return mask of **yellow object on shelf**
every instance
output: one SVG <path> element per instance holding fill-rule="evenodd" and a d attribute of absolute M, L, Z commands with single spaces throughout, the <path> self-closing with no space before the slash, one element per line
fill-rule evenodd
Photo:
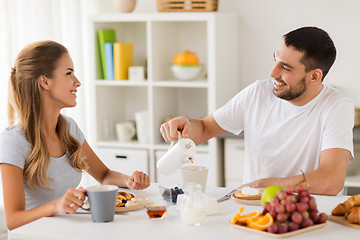
<path fill-rule="evenodd" d="M 174 64 L 179 65 L 199 65 L 199 59 L 196 54 L 190 51 L 187 50 L 183 52 L 175 55 L 173 61 Z"/>
<path fill-rule="evenodd" d="M 131 43 L 122 43 L 116 42 L 113 44 L 114 60 L 114 68 L 115 80 L 128 80 L 128 70 L 130 66 L 133 66 L 133 44 Z"/>

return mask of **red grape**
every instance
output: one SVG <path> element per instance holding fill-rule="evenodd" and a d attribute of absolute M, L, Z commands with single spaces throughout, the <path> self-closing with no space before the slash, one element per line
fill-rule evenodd
<path fill-rule="evenodd" d="M 308 205 L 310 210 L 315 210 L 317 207 L 316 201 L 314 197 L 310 196 L 309 199 Z"/>
<path fill-rule="evenodd" d="M 282 212 L 280 213 L 278 213 L 276 218 L 278 222 L 279 221 L 281 223 L 286 222 L 288 219 L 288 215 L 286 213 Z"/>
<path fill-rule="evenodd" d="M 315 210 L 317 209 L 313 210 L 309 213 L 309 217 L 312 219 L 314 223 L 318 222 L 318 220 L 320 215 L 319 215 L 317 210 Z"/>
<path fill-rule="evenodd" d="M 293 194 L 293 188 L 289 186 L 287 186 L 286 189 L 286 193 L 289 195 Z"/>
<path fill-rule="evenodd" d="M 279 199 L 280 200 L 286 199 L 287 195 L 287 194 L 284 190 L 280 189 L 277 191 L 277 196 Z"/>
<path fill-rule="evenodd" d="M 287 198 L 287 200 L 293 203 L 296 203 L 297 202 L 297 198 L 296 195 L 288 195 Z"/>
<path fill-rule="evenodd" d="M 300 227 L 300 225 L 296 223 L 292 222 L 290 222 L 289 225 L 289 231 L 294 231 L 299 229 Z"/>
<path fill-rule="evenodd" d="M 309 199 L 308 197 L 300 197 L 300 202 L 308 203 Z"/>
<path fill-rule="evenodd" d="M 310 191 L 307 189 L 305 189 L 299 192 L 299 193 L 301 197 L 309 197 L 310 195 Z"/>
<path fill-rule="evenodd" d="M 280 204 L 278 205 L 277 205 L 275 209 L 276 209 L 277 213 L 284 213 L 285 211 L 285 206 L 281 204 Z"/>
<path fill-rule="evenodd" d="M 308 211 L 303 211 L 305 212 L 301 212 L 302 217 L 305 218 L 309 218 L 309 214 Z"/>
<path fill-rule="evenodd" d="M 264 202 L 263 207 L 265 210 L 270 204 L 270 202 Z"/>
<path fill-rule="evenodd" d="M 273 233 L 277 233 L 278 231 L 278 225 L 274 223 L 275 224 L 270 225 L 267 230 L 268 232 Z"/>
<path fill-rule="evenodd" d="M 284 224 L 280 224 L 278 227 L 278 232 L 279 234 L 288 232 L 288 225 Z"/>
<path fill-rule="evenodd" d="M 290 202 L 291 203 L 287 203 L 286 207 L 286 211 L 290 213 L 294 212 L 296 209 L 296 205 L 294 203 Z"/>
<path fill-rule="evenodd" d="M 298 212 L 303 212 L 308 210 L 308 204 L 303 202 L 300 202 L 296 203 L 296 208 Z"/>
<path fill-rule="evenodd" d="M 298 212 L 294 212 L 293 214 L 292 212 L 291 219 L 294 223 L 301 224 L 302 220 L 302 217 L 300 213 Z"/>
<path fill-rule="evenodd" d="M 304 228 L 311 226 L 314 224 L 312 220 L 309 218 L 304 218 L 301 223 L 301 226 Z"/>
<path fill-rule="evenodd" d="M 263 217 L 266 213 L 268 213 L 268 211 L 265 207 L 262 212 Z"/>
<path fill-rule="evenodd" d="M 326 213 L 320 213 L 319 218 L 317 222 L 317 223 L 321 224 L 319 223 L 325 223 L 326 222 L 328 217 Z"/>
<path fill-rule="evenodd" d="M 277 216 L 277 213 L 275 209 L 276 208 L 271 208 L 269 211 L 270 214 L 273 218 L 274 220 Z"/>

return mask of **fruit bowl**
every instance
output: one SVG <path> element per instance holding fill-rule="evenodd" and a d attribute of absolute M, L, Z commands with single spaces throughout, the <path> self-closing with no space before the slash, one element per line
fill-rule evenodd
<path fill-rule="evenodd" d="M 202 67 L 199 65 L 172 65 L 172 67 L 171 68 L 174 75 L 178 80 L 192 80 L 199 76 L 199 75 L 201 72 Z"/>

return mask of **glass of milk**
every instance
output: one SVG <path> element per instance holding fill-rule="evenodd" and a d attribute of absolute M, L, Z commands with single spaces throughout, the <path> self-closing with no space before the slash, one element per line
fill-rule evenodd
<path fill-rule="evenodd" d="M 181 201 L 178 202 L 179 206 L 180 215 L 183 222 L 188 225 L 200 225 L 203 221 L 206 215 L 207 202 L 205 194 L 201 190 L 202 188 L 200 184 L 194 183 L 186 183 L 183 188 L 184 192 L 183 196 L 181 197 Z"/>

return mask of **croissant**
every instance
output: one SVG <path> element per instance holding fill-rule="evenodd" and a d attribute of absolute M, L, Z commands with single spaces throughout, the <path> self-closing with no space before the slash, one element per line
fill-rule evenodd
<path fill-rule="evenodd" d="M 332 215 L 338 216 L 343 215 L 345 215 L 353 206 L 360 205 L 360 194 L 359 194 L 351 197 L 344 202 L 340 204 L 332 210 Z"/>
<path fill-rule="evenodd" d="M 347 217 L 346 217 L 348 222 L 351 223 L 356 224 L 360 224 L 360 206 L 355 206 L 357 207 L 352 207 L 350 211 L 347 215 Z"/>

